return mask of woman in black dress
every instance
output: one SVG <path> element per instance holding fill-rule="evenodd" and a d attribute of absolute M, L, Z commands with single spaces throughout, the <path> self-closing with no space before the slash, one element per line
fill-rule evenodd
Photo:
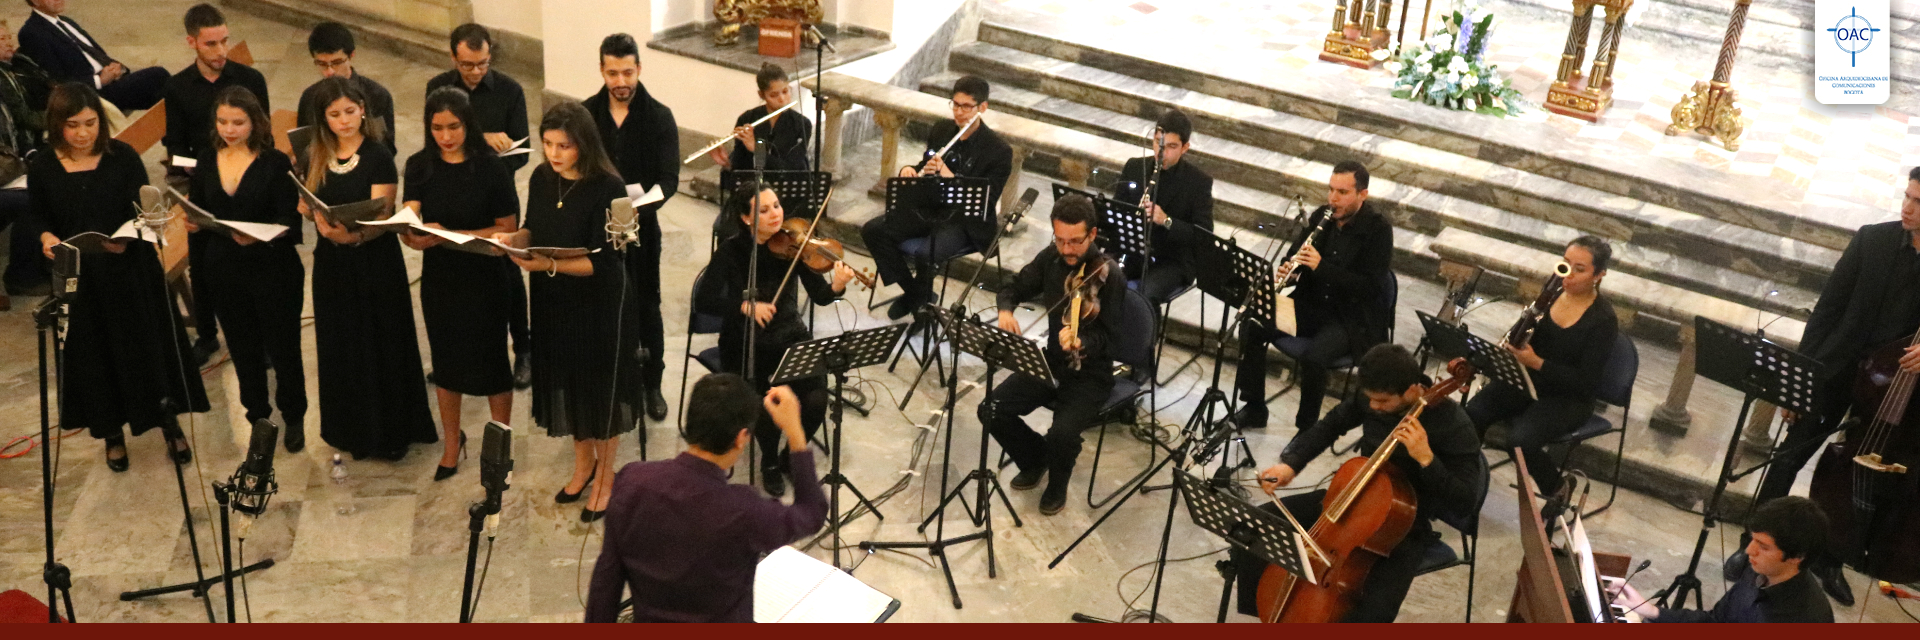
<path fill-rule="evenodd" d="M 1563 481 L 1561 471 L 1544 447 L 1579 428 L 1593 412 L 1595 398 L 1618 331 L 1618 317 L 1599 287 L 1612 259 L 1609 243 L 1595 236 L 1581 236 L 1568 244 L 1562 257 L 1572 271 L 1562 279 L 1563 292 L 1523 349 L 1508 347 L 1522 365 L 1526 366 L 1535 386 L 1537 400 L 1530 398 L 1525 390 L 1493 380 L 1468 402 L 1465 409 L 1482 436 L 1493 423 L 1505 421 L 1509 426 L 1508 446 L 1523 449 L 1529 472 L 1542 493 L 1552 498 L 1544 512 L 1566 508 L 1573 484 Z"/>
<path fill-rule="evenodd" d="M 355 230 L 310 210 L 304 201 L 299 205 L 302 214 L 312 219 L 320 238 L 314 246 L 312 291 L 322 439 L 330 445 L 359 459 L 374 456 L 396 461 L 404 457 L 411 444 L 437 441 L 427 401 L 406 267 L 396 237 L 377 227 L 363 226 Z M 309 92 L 322 116 L 302 163 L 304 187 L 331 207 L 376 199 L 392 202 L 398 181 L 392 154 L 383 146 L 380 120 L 366 117 L 367 99 L 356 85 L 337 77 L 320 81 Z"/>
<path fill-rule="evenodd" d="M 291 160 L 273 147 L 269 123 L 258 99 L 246 88 L 234 86 L 222 90 L 214 101 L 215 144 L 201 153 L 189 187 L 189 199 L 220 220 L 285 225 L 288 230 L 264 242 L 240 233 L 216 235 L 208 241 L 205 261 L 195 258 L 196 275 L 209 278 L 210 291 L 221 301 L 216 311 L 219 326 L 226 339 L 248 422 L 270 418 L 276 405 L 284 422 L 284 443 L 290 454 L 304 450 L 304 417 L 307 408 L 300 325 L 304 296 L 305 268 L 296 250 L 302 241 L 299 195 L 293 181 Z M 266 374 L 269 360 L 276 375 L 275 402 L 269 404 Z"/>
<path fill-rule="evenodd" d="M 589 523 L 603 516 L 611 495 L 616 437 L 638 426 L 643 406 L 640 380 L 638 300 L 628 283 L 620 256 L 608 243 L 605 225 L 610 201 L 626 196 L 622 180 L 608 158 L 589 112 L 577 102 L 565 102 L 550 109 L 541 121 L 540 134 L 546 162 L 536 168 L 530 179 L 525 238 L 533 247 L 584 248 L 594 251 L 586 256 L 556 259 L 538 255 L 512 260 L 530 274 L 533 351 L 533 419 L 553 436 L 575 438 L 575 463 L 572 478 L 555 498 L 563 504 L 578 500 L 591 483 L 591 495 L 581 517 Z M 514 234 L 495 235 L 505 241 Z"/>
<path fill-rule="evenodd" d="M 71 302 L 59 392 L 61 424 L 68 428 L 87 428 L 93 437 L 103 440 L 108 467 L 117 472 L 129 468 L 123 426 L 130 424 L 135 436 L 160 426 L 176 462 L 190 462 L 192 453 L 175 417 L 180 413 L 208 411 L 208 402 L 199 372 L 194 369 L 183 324 L 170 300 L 156 247 L 143 239 L 108 242 L 106 252 L 84 254 L 77 295 Z M 56 88 L 49 99 L 50 145 L 31 159 L 28 176 L 30 208 L 20 232 L 36 234 L 49 260 L 56 245 L 85 231 L 110 235 L 135 216 L 140 188 L 149 182 L 140 156 L 129 146 L 106 135 L 100 98 L 89 86 L 69 82 Z"/>
<path fill-rule="evenodd" d="M 765 63 L 756 76 L 757 94 L 764 103 L 744 112 L 737 118 L 733 135 L 737 141 L 730 152 L 723 152 L 724 146 L 710 151 L 710 157 L 724 169 L 751 169 L 758 139 L 769 143 L 765 169 L 772 171 L 808 171 L 810 167 L 807 149 L 812 133 L 812 124 L 796 107 L 752 128 L 747 126 L 792 102 L 792 91 L 789 75 L 774 63 Z"/>
<path fill-rule="evenodd" d="M 520 278 L 520 272 L 504 257 L 483 255 L 446 248 L 428 251 L 443 242 L 437 235 L 406 233 L 401 238 L 410 247 L 424 252 L 420 291 L 421 305 L 430 347 L 440 419 L 446 445 L 435 480 L 451 477 L 458 469 L 463 395 L 486 396 L 492 420 L 510 425 L 513 401 L 513 372 L 508 353 L 509 311 L 514 303 L 509 278 Z M 518 230 L 519 203 L 511 171 L 496 156 L 473 125 L 474 114 L 465 91 L 446 86 L 428 95 L 425 118 L 435 145 L 416 153 L 407 160 L 405 206 L 417 212 L 425 225 L 484 237 Z"/>

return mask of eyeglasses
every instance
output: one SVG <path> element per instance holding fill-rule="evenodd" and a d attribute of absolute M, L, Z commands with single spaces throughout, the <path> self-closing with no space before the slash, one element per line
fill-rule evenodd
<path fill-rule="evenodd" d="M 314 66 L 321 69 L 342 70 L 352 63 L 350 58 L 343 58 L 330 61 L 317 59 L 313 61 Z"/>
<path fill-rule="evenodd" d="M 1052 240 L 1056 246 L 1061 249 L 1067 249 L 1083 247 L 1087 245 L 1092 239 L 1092 234 L 1077 238 L 1066 238 L 1057 236 Z"/>
<path fill-rule="evenodd" d="M 953 110 L 960 111 L 971 111 L 977 109 L 980 105 L 977 103 L 965 103 L 950 100 L 950 106 Z"/>
<path fill-rule="evenodd" d="M 483 71 L 490 68 L 491 60 L 487 59 L 476 63 L 462 62 L 458 62 L 456 65 L 459 70 L 464 72 Z"/>

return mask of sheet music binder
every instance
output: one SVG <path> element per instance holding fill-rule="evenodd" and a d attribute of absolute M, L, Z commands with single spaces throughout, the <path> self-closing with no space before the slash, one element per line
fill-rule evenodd
<path fill-rule="evenodd" d="M 761 560 L 756 567 L 754 589 L 754 623 L 884 623 L 900 608 L 900 601 L 819 560 L 787 546 L 777 549 Z"/>
<path fill-rule="evenodd" d="M 110 235 L 91 231 L 79 233 L 62 241 L 62 243 L 73 247 L 83 254 L 89 254 L 106 252 L 106 242 L 137 240 L 157 242 L 158 238 L 154 232 L 143 225 L 137 216 L 124 223 Z"/>
<path fill-rule="evenodd" d="M 1492 343 L 1473 334 L 1464 327 L 1448 323 L 1422 311 L 1415 311 L 1437 353 L 1464 353 L 1468 362 L 1481 374 L 1527 392 L 1530 399 L 1538 400 L 1537 391 L 1532 381 L 1530 372 L 1504 345 Z"/>
<path fill-rule="evenodd" d="M 289 227 L 277 224 L 220 220 L 189 200 L 170 186 L 165 188 L 167 198 L 174 205 L 179 206 L 189 221 L 204 230 L 215 232 L 230 238 L 236 233 L 248 236 L 262 242 L 275 240 L 289 231 Z"/>
<path fill-rule="evenodd" d="M 1311 553 L 1307 536 L 1299 530 L 1284 516 L 1262 510 L 1240 499 L 1213 488 L 1208 482 L 1183 470 L 1175 469 L 1175 478 L 1186 497 L 1190 517 L 1195 524 L 1270 563 L 1281 567 L 1309 583 L 1319 584 L 1311 563 L 1305 561 Z"/>
<path fill-rule="evenodd" d="M 771 378 L 771 384 L 778 385 L 797 380 L 824 376 L 837 371 L 847 371 L 886 362 L 894 347 L 909 325 L 900 323 L 870 329 L 845 332 L 837 335 L 795 344 L 785 351 Z M 846 355 L 846 361 L 839 363 L 830 362 L 830 357 L 842 353 Z"/>
<path fill-rule="evenodd" d="M 327 204 L 310 191 L 297 176 L 290 172 L 289 177 L 293 179 L 302 200 L 307 203 L 310 212 L 316 215 L 322 215 L 352 231 L 358 231 L 362 223 L 376 219 L 388 209 L 389 201 L 383 198 L 372 199 L 335 206 Z"/>

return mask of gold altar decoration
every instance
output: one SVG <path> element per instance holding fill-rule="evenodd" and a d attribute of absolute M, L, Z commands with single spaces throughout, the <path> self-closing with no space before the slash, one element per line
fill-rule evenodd
<path fill-rule="evenodd" d="M 1690 130 L 1718 140 L 1728 151 L 1738 151 L 1739 139 L 1744 129 L 1741 110 L 1737 104 L 1738 92 L 1730 87 L 1730 76 L 1750 4 L 1752 0 L 1737 0 L 1725 34 L 1712 80 L 1696 82 L 1691 92 L 1681 98 L 1671 111 L 1672 124 L 1665 129 L 1665 135 L 1675 136 Z"/>
<path fill-rule="evenodd" d="M 825 16 L 818 0 L 714 0 L 713 13 L 719 25 L 712 39 L 715 46 L 729 46 L 739 42 L 742 29 L 747 25 L 756 25 L 766 18 L 786 18 L 805 24 L 819 24 Z M 809 33 L 806 38 L 808 44 L 814 44 L 815 38 Z"/>
<path fill-rule="evenodd" d="M 1634 0 L 1573 0 L 1573 18 L 1555 81 L 1550 87 L 1545 107 L 1551 112 L 1594 122 L 1611 105 L 1613 78 L 1612 74 L 1626 15 Z M 1600 41 L 1596 49 L 1590 71 L 1584 75 L 1580 70 L 1584 62 L 1595 8 L 1604 9 L 1604 24 Z"/>
<path fill-rule="evenodd" d="M 1326 37 L 1319 59 L 1364 69 L 1371 68 L 1379 62 L 1371 56 L 1375 50 L 1384 49 L 1390 44 L 1391 33 L 1388 28 L 1393 0 L 1337 0 L 1331 30 Z M 1348 21 L 1353 17 L 1359 17 L 1358 21 Z"/>

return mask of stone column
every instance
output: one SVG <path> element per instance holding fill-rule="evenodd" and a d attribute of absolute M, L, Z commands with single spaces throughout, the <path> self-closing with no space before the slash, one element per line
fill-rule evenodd
<path fill-rule="evenodd" d="M 998 211 L 1003 215 L 1009 211 L 1019 197 L 1021 181 L 1025 161 L 1029 155 L 1029 150 L 1019 145 L 1012 145 L 1012 168 L 1011 173 L 1004 187 L 998 206 Z"/>
<path fill-rule="evenodd" d="M 881 144 L 880 179 L 883 183 L 887 179 L 894 176 L 898 170 L 897 153 L 901 130 L 906 122 L 903 116 L 897 113 L 874 109 L 875 124 L 881 128 Z"/>
<path fill-rule="evenodd" d="M 822 152 L 822 160 L 820 170 L 839 175 L 842 146 L 842 138 L 845 115 L 851 105 L 838 97 L 825 97 L 825 121 L 823 125 Z"/>
<path fill-rule="evenodd" d="M 1689 322 L 1681 325 L 1680 339 L 1681 345 L 1677 364 L 1667 398 L 1653 410 L 1649 423 L 1652 428 L 1674 434 L 1684 435 L 1690 427 L 1691 417 L 1687 409 L 1695 376 L 1696 341 L 1694 324 Z"/>
<path fill-rule="evenodd" d="M 1743 452 L 1763 454 L 1770 452 L 1772 446 L 1771 427 L 1777 411 L 1775 405 L 1764 401 L 1756 401 L 1753 405 L 1743 430 L 1740 446 Z"/>
<path fill-rule="evenodd" d="M 1085 190 L 1089 181 L 1091 169 L 1087 159 L 1063 158 L 1060 160 L 1062 173 L 1067 177 L 1069 187 L 1079 190 Z"/>

